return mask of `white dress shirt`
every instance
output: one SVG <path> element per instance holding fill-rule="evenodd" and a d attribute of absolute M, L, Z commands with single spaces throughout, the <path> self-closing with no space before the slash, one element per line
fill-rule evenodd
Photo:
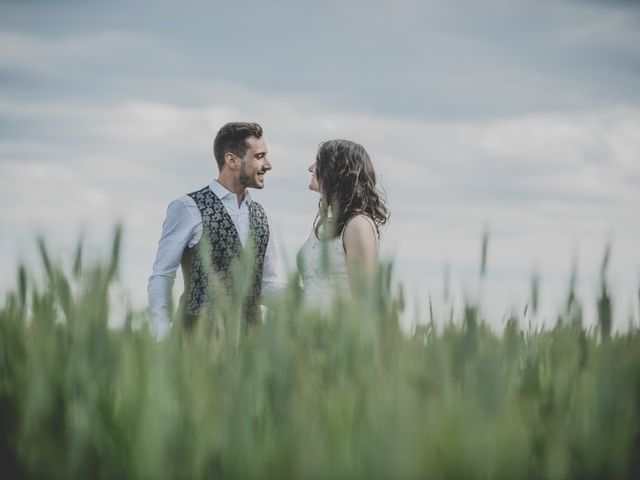
<path fill-rule="evenodd" d="M 200 241 L 203 231 L 202 217 L 194 200 L 187 194 L 169 203 L 152 272 L 148 282 L 148 296 L 150 308 L 152 331 L 157 340 L 161 340 L 169 333 L 170 325 L 169 300 L 176 274 L 185 248 L 194 246 Z M 252 201 L 249 192 L 246 193 L 239 207 L 236 194 L 228 190 L 214 179 L 208 187 L 222 202 L 236 229 L 243 247 L 246 245 L 250 231 L 250 222 L 249 205 Z M 267 296 L 279 292 L 284 286 L 280 278 L 276 243 L 273 230 L 269 224 L 269 238 L 265 253 L 262 280 L 262 294 Z"/>

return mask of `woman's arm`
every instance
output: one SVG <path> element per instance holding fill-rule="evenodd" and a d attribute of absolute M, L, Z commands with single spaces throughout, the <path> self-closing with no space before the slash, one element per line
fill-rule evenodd
<path fill-rule="evenodd" d="M 342 239 L 346 257 L 349 281 L 352 293 L 355 294 L 362 290 L 363 285 L 358 284 L 364 282 L 368 283 L 374 276 L 377 264 L 378 257 L 377 234 L 372 221 L 364 215 L 357 215 L 349 220 L 345 226 Z"/>

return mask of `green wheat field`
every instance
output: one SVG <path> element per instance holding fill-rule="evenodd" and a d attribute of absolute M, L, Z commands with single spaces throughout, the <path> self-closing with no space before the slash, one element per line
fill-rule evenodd
<path fill-rule="evenodd" d="M 398 322 L 403 303 L 401 290 L 393 283 L 390 265 L 382 266 L 374 284 L 355 301 L 337 300 L 328 313 L 306 309 L 294 280 L 287 292 L 268 309 L 262 324 L 244 329 L 237 302 L 221 302 L 217 315 L 189 333 L 176 326 L 167 340 L 156 344 L 149 331 L 146 312 L 129 311 L 123 328 L 110 328 L 109 289 L 117 277 L 121 234 L 116 232 L 110 259 L 91 263 L 83 259 L 82 248 L 67 262 L 54 262 L 40 241 L 44 277 L 19 268 L 15 290 L 5 293 L 0 311 L 0 462 L 4 478 L 318 478 L 603 479 L 640 477 L 640 334 L 635 326 L 622 333 L 611 332 L 612 303 L 605 278 L 607 254 L 604 261 L 601 290 L 597 299 L 598 327 L 583 328 L 580 304 L 568 284 L 567 302 L 552 328 L 530 328 L 525 318 L 510 318 L 500 336 L 492 332 L 478 307 L 471 304 L 447 321 L 426 323 L 409 336 L 400 330 Z M 234 272 L 243 276 L 242 264 Z M 526 308 L 535 309 L 536 298 Z"/>

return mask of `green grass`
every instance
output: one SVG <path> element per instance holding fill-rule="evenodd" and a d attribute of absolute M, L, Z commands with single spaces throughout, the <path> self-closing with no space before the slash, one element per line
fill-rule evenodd
<path fill-rule="evenodd" d="M 353 478 L 476 478 L 541 479 L 633 478 L 640 475 L 640 337 L 636 329 L 613 335 L 610 328 L 612 302 L 604 280 L 598 303 L 600 326 L 585 331 L 577 301 L 572 295 L 553 330 L 522 329 L 523 319 L 510 318 L 502 335 L 496 337 L 473 304 L 440 330 L 429 324 L 408 337 L 397 328 L 402 296 L 392 287 L 390 267 L 383 268 L 372 286 L 358 302 L 338 301 L 327 314 L 306 309 L 294 284 L 269 311 L 263 324 L 248 330 L 239 327 L 239 313 L 232 303 L 190 335 L 175 327 L 167 341 L 157 344 L 148 331 L 145 314 L 130 312 L 122 329 L 109 328 L 109 287 L 117 272 L 120 233 L 116 235 L 111 259 L 100 264 L 84 265 L 80 246 L 68 273 L 49 259 L 44 243 L 40 244 L 46 278 L 41 282 L 21 267 L 15 291 L 8 292 L 0 313 L 0 459 L 9 478 Z"/>

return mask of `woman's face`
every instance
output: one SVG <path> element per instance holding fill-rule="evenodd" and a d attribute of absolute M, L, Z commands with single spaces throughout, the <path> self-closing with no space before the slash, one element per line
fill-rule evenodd
<path fill-rule="evenodd" d="M 319 183 L 316 176 L 316 162 L 314 162 L 308 169 L 308 170 L 311 174 L 311 178 L 309 186 L 309 189 L 313 191 L 320 192 L 320 188 Z"/>

